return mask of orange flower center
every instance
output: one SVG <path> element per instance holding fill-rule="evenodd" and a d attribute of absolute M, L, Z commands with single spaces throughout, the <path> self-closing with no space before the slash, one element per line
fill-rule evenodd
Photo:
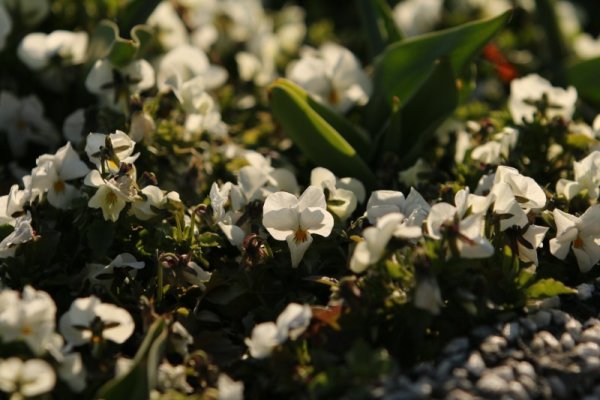
<path fill-rule="evenodd" d="M 331 104 L 336 105 L 339 103 L 340 99 L 338 92 L 336 89 L 332 88 L 329 92 L 328 97 L 328 99 Z"/>
<path fill-rule="evenodd" d="M 574 247 L 578 249 L 580 249 L 582 248 L 584 244 L 582 239 L 579 237 L 578 237 L 574 240 L 573 245 Z"/>
<path fill-rule="evenodd" d="M 21 332 L 24 336 L 27 336 L 31 334 L 33 330 L 32 329 L 30 326 L 26 325 L 22 327 Z"/>
<path fill-rule="evenodd" d="M 61 180 L 59 180 L 55 182 L 53 186 L 55 192 L 60 193 L 62 193 L 65 189 L 65 183 Z"/>
<path fill-rule="evenodd" d="M 109 191 L 106 195 L 106 201 L 110 206 L 114 205 L 117 201 L 118 200 L 117 196 L 113 191 Z"/>
<path fill-rule="evenodd" d="M 294 239 L 296 243 L 302 243 L 308 240 L 308 232 L 299 228 L 299 229 L 294 232 Z"/>

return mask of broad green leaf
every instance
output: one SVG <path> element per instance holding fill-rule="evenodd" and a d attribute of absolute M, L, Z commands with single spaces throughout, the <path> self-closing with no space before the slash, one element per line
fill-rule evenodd
<path fill-rule="evenodd" d="M 535 0 L 536 13 L 540 23 L 544 30 L 546 43 L 550 56 L 547 62 L 548 67 L 553 70 L 555 83 L 563 84 L 566 78 L 565 75 L 564 61 L 567 55 L 567 52 L 559 22 L 559 18 L 556 12 L 556 0 Z"/>
<path fill-rule="evenodd" d="M 568 287 L 561 282 L 551 278 L 546 279 L 541 279 L 526 288 L 526 294 L 528 298 L 535 299 L 550 297 L 562 294 L 571 294 L 576 293 L 576 290 Z"/>
<path fill-rule="evenodd" d="M 600 104 L 600 79 L 598 79 L 598 71 L 600 71 L 600 57 L 574 63 L 567 68 L 567 80 L 568 84 L 573 85 L 577 90 L 579 96 L 591 102 Z"/>
<path fill-rule="evenodd" d="M 283 128 L 285 132 L 311 161 L 318 165 L 329 169 L 339 176 L 350 176 L 360 179 L 367 187 L 375 185 L 376 178 L 368 166 L 352 146 L 317 112 L 311 106 L 306 98 L 298 95 L 299 88 L 294 90 L 290 89 L 293 84 L 282 79 L 277 79 L 270 88 L 270 104 L 274 115 Z"/>
<path fill-rule="evenodd" d="M 371 58 L 373 58 L 382 52 L 386 46 L 402 39 L 402 35 L 395 23 L 389 6 L 385 0 L 356 0 L 356 4 L 367 36 L 369 48 L 371 54 Z"/>
<path fill-rule="evenodd" d="M 110 60 L 112 64 L 118 67 L 123 67 L 139 56 L 152 40 L 152 34 L 149 27 L 142 25 L 133 26 L 130 33 L 132 39 L 126 39 L 121 37 L 119 28 L 114 22 L 107 20 L 103 20 L 97 27 L 92 36 L 88 52 L 88 60 L 93 63 L 98 59 L 106 57 Z"/>
<path fill-rule="evenodd" d="M 301 88 L 289 80 L 281 79 L 278 82 L 294 93 L 304 101 L 328 123 L 363 157 L 367 156 L 372 145 L 371 140 L 366 132 L 357 128 L 349 121 L 337 112 L 325 105 L 317 101 Z"/>
<path fill-rule="evenodd" d="M 377 132 L 384 123 L 391 111 L 393 98 L 397 97 L 401 104 L 406 104 L 423 84 L 431 73 L 433 63 L 443 57 L 447 57 L 456 76 L 460 75 L 468 62 L 506 23 L 511 13 L 509 11 L 493 18 L 477 21 L 449 29 L 407 39 L 389 46 L 376 61 L 374 76 L 374 92 L 367 107 L 368 126 L 372 132 Z"/>
<path fill-rule="evenodd" d="M 128 32 L 133 29 L 136 25 L 145 23 L 154 10 L 161 1 L 162 0 L 130 0 L 118 15 L 118 20 L 120 25 L 124 31 Z"/>
<path fill-rule="evenodd" d="M 115 378 L 109 381 L 101 387 L 96 396 L 97 399 L 115 399 L 144 400 L 149 398 L 150 394 L 150 390 L 156 386 L 156 375 L 159 363 L 163 353 L 168 333 L 165 320 L 159 317 L 150 327 L 144 339 L 135 356 L 131 370 L 123 376 Z"/>
<path fill-rule="evenodd" d="M 402 117 L 400 130 L 401 136 L 398 148 L 387 147 L 391 150 L 401 155 L 402 166 L 408 167 L 416 162 L 424 147 L 440 125 L 455 109 L 458 105 L 459 95 L 454 74 L 448 59 L 443 59 L 436 63 L 430 75 L 415 94 L 400 112 Z M 388 135 L 395 135 L 395 132 L 388 131 Z M 385 142 L 394 143 L 390 139 Z"/>

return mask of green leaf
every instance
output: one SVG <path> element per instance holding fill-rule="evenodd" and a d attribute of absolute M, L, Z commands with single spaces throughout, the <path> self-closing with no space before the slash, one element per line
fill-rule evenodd
<path fill-rule="evenodd" d="M 549 51 L 550 58 L 546 61 L 549 68 L 553 70 L 554 76 L 554 80 L 558 83 L 563 84 L 565 80 L 565 74 L 564 61 L 567 55 L 566 47 L 563 39 L 558 17 L 556 13 L 555 0 L 535 0 L 535 10 L 540 23 L 544 30 L 546 45 Z"/>
<path fill-rule="evenodd" d="M 88 58 L 89 62 L 94 62 L 98 59 L 107 57 L 112 64 L 118 67 L 122 67 L 139 57 L 142 52 L 148 47 L 153 38 L 151 29 L 147 26 L 141 25 L 134 26 L 131 30 L 130 34 L 132 39 L 126 39 L 120 36 L 120 31 L 118 26 L 113 21 L 105 20 L 99 23 L 92 36 L 88 52 Z"/>
<path fill-rule="evenodd" d="M 365 29 L 371 56 L 373 58 L 382 52 L 386 46 L 395 42 L 402 40 L 402 35 L 395 22 L 388 4 L 385 0 L 356 0 L 356 4 L 358 9 L 361 20 Z"/>
<path fill-rule="evenodd" d="M 123 376 L 115 378 L 109 381 L 101 387 L 96 396 L 97 399 L 115 399 L 144 400 L 149 398 L 151 389 L 156 386 L 158 365 L 163 354 L 168 334 L 168 329 L 166 329 L 166 321 L 162 318 L 158 318 L 150 327 L 144 339 L 135 356 L 131 370 Z"/>
<path fill-rule="evenodd" d="M 431 74 L 434 62 L 443 57 L 448 57 L 455 76 L 459 76 L 471 58 L 504 26 L 511 14 L 509 11 L 493 18 L 477 21 L 449 29 L 412 38 L 390 45 L 378 59 L 375 64 L 374 81 L 374 92 L 367 107 L 368 126 L 371 132 L 378 132 L 392 110 L 392 98 L 397 97 L 401 104 L 406 104 L 415 94 Z M 437 96 L 443 96 L 444 92 L 439 92 Z"/>
<path fill-rule="evenodd" d="M 598 71 L 600 71 L 600 57 L 577 62 L 570 65 L 567 69 L 567 80 L 568 84 L 573 85 L 577 90 L 579 96 L 593 103 L 600 104 L 600 81 L 598 78 Z"/>
<path fill-rule="evenodd" d="M 525 289 L 526 294 L 529 298 L 534 299 L 538 299 L 543 298 L 550 297 L 562 294 L 572 294 L 576 293 L 576 290 L 568 287 L 561 282 L 551 278 L 546 279 L 540 279 Z"/>
<path fill-rule="evenodd" d="M 145 23 L 154 10 L 161 1 L 162 0 L 130 0 L 118 15 L 118 20 L 124 31 L 132 30 L 136 25 Z"/>
<path fill-rule="evenodd" d="M 375 176 L 368 166 L 353 147 L 341 136 L 339 132 L 320 115 L 307 101 L 307 95 L 299 96 L 299 91 L 304 92 L 301 88 L 290 89 L 294 84 L 283 79 L 277 79 L 270 88 L 270 103 L 273 114 L 283 128 L 285 132 L 311 161 L 318 165 L 329 169 L 339 176 L 348 176 L 358 178 L 367 186 L 373 186 L 376 180 Z"/>
<path fill-rule="evenodd" d="M 87 228 L 86 236 L 87 242 L 93 253 L 94 258 L 100 258 L 106 255 L 114 240 L 115 232 L 115 224 L 111 222 L 99 219 L 97 219 L 90 223 Z"/>

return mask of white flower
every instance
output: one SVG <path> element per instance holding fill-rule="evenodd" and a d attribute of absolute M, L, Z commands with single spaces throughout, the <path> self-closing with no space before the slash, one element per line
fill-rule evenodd
<path fill-rule="evenodd" d="M 438 23 L 441 18 L 443 4 L 443 0 L 406 0 L 396 5 L 393 10 L 393 16 L 396 23 L 401 29 L 406 36 L 415 36 L 429 31 Z"/>
<path fill-rule="evenodd" d="M 548 81 L 536 74 L 530 74 L 525 77 L 511 81 L 511 92 L 508 105 L 513 121 L 518 124 L 525 122 L 533 122 L 533 116 L 538 110 L 537 105 L 545 109 L 545 116 L 549 119 L 556 117 L 561 117 L 568 121 L 572 118 L 575 108 L 575 103 L 577 99 L 577 92 L 575 88 L 570 86 L 567 90 L 552 86 Z"/>
<path fill-rule="evenodd" d="M 95 62 L 86 79 L 85 84 L 88 91 L 99 96 L 102 102 L 106 105 L 116 110 L 121 110 L 126 108 L 126 104 L 130 95 L 139 93 L 153 87 L 155 83 L 155 73 L 153 68 L 147 61 L 142 59 L 133 61 L 123 67 L 119 68 L 106 59 L 100 59 Z"/>
<path fill-rule="evenodd" d="M 81 354 L 76 352 L 68 354 L 65 354 L 62 359 L 58 368 L 58 373 L 61 380 L 67 383 L 71 390 L 77 393 L 82 392 L 86 386 L 86 371 L 82 361 Z"/>
<path fill-rule="evenodd" d="M 12 20 L 9 14 L 3 4 L 0 4 L 0 51 L 2 51 L 6 44 L 6 40 L 12 30 Z"/>
<path fill-rule="evenodd" d="M 172 3 L 168 1 L 161 1 L 148 18 L 146 23 L 156 29 L 157 33 L 156 37 L 159 43 L 166 49 L 171 49 L 188 42 L 188 36 L 186 28 L 183 22 L 177 13 Z"/>
<path fill-rule="evenodd" d="M 282 343 L 280 333 L 275 323 L 271 322 L 263 322 L 254 327 L 250 338 L 245 338 L 245 343 L 249 350 L 251 356 L 257 359 L 262 359 L 270 356 L 274 348 Z"/>
<path fill-rule="evenodd" d="M 434 315 L 438 315 L 443 304 L 443 303 L 439 286 L 435 277 L 422 277 L 416 281 L 417 283 L 414 294 L 414 304 L 416 308 L 422 309 L 427 311 Z"/>
<path fill-rule="evenodd" d="M 163 391 L 171 390 L 175 390 L 180 392 L 189 394 L 189 393 L 193 392 L 193 388 L 186 382 L 187 374 L 185 365 L 172 366 L 168 361 L 163 361 L 158 367 L 157 380 L 158 388 Z"/>
<path fill-rule="evenodd" d="M 59 326 L 60 331 L 70 345 L 77 346 L 85 344 L 89 342 L 97 343 L 103 340 L 110 340 L 120 345 L 127 340 L 133 332 L 135 327 L 134 322 L 130 314 L 124 309 L 109 303 L 103 303 L 95 296 L 75 299 L 69 309 L 60 319 Z"/>
<path fill-rule="evenodd" d="M 159 211 L 166 208 L 169 202 L 180 203 L 181 201 L 178 193 L 173 191 L 166 193 L 156 186 L 150 185 L 142 189 L 132 204 L 132 212 L 139 220 L 148 220 L 158 215 Z"/>
<path fill-rule="evenodd" d="M 515 197 L 522 208 L 526 210 L 533 209 L 541 209 L 545 207 L 547 199 L 543 189 L 540 186 L 534 179 L 522 175 L 514 168 L 503 166 L 499 166 L 496 171 L 494 182 L 496 184 L 501 182 L 509 185 Z"/>
<path fill-rule="evenodd" d="M 586 59 L 595 58 L 600 56 L 600 41 L 597 37 L 595 40 L 592 36 L 587 33 L 580 33 L 575 39 L 573 43 L 573 49 L 577 56 L 582 59 Z"/>
<path fill-rule="evenodd" d="M 129 188 L 123 188 L 116 179 L 104 180 L 101 176 L 99 171 L 93 169 L 86 177 L 84 181 L 85 185 L 96 187 L 97 189 L 96 193 L 92 196 L 88 202 L 88 207 L 98 209 L 102 209 L 104 219 L 115 222 L 118 220 L 120 213 L 131 199 L 128 192 Z"/>
<path fill-rule="evenodd" d="M 569 200 L 578 195 L 581 191 L 585 189 L 590 199 L 596 200 L 600 194 L 599 185 L 600 187 L 600 151 L 594 151 L 580 161 L 575 161 L 573 165 L 574 177 L 574 181 L 560 178 L 556 185 L 556 190 L 557 194 L 565 196 Z"/>
<path fill-rule="evenodd" d="M 292 265 L 294 267 L 298 266 L 304 254 L 313 240 L 311 233 L 327 237 L 331 232 L 334 222 L 333 217 L 326 209 L 326 203 L 323 190 L 314 186 L 309 186 L 299 199 L 290 193 L 278 192 L 271 194 L 265 199 L 263 210 L 263 224 L 272 237 L 276 240 L 286 240 L 290 249 Z"/>
<path fill-rule="evenodd" d="M 405 185 L 411 187 L 413 187 L 423 183 L 424 182 L 423 175 L 426 175 L 432 172 L 432 168 L 426 161 L 421 158 L 419 158 L 413 166 L 401 171 L 399 171 L 398 176 L 399 181 Z"/>
<path fill-rule="evenodd" d="M 121 163 L 132 164 L 139 157 L 139 153 L 133 154 L 135 143 L 127 134 L 117 129 L 115 132 L 107 135 L 99 133 L 90 133 L 87 137 L 85 151 L 90 161 L 95 164 L 98 170 L 115 173 L 119 171 Z"/>
<path fill-rule="evenodd" d="M 244 383 L 241 381 L 235 381 L 228 376 L 224 373 L 220 373 L 217 381 L 218 395 L 218 400 L 243 400 L 244 396 Z"/>
<path fill-rule="evenodd" d="M 47 147 L 52 148 L 58 143 L 59 137 L 49 120 L 45 118 L 43 105 L 37 97 L 33 95 L 19 99 L 7 91 L 2 91 L 0 94 L 0 130 L 6 133 L 11 153 L 18 158 L 24 156 L 27 151 L 27 144 L 32 143 Z"/>
<path fill-rule="evenodd" d="M 28 211 L 27 214 L 16 219 L 13 231 L 0 242 L 0 259 L 14 256 L 18 245 L 31 241 L 34 237 L 34 232 L 31 226 L 31 216 Z"/>
<path fill-rule="evenodd" d="M 347 219 L 356 209 L 358 200 L 364 201 L 365 193 L 365 189 L 361 182 L 354 178 L 349 177 L 343 178 L 338 180 L 332 172 L 325 168 L 317 167 L 311 171 L 311 179 L 310 184 L 314 186 L 318 186 L 327 191 L 327 203 L 328 209 L 336 215 L 343 221 Z"/>
<path fill-rule="evenodd" d="M 117 256 L 107 265 L 94 263 L 92 264 L 87 264 L 84 272 L 92 284 L 101 284 L 107 286 L 112 282 L 115 273 L 115 269 L 132 269 L 132 275 L 135 275 L 136 271 L 144 268 L 145 264 L 143 261 L 139 261 L 132 255 L 128 253 L 122 253 Z"/>
<path fill-rule="evenodd" d="M 600 205 L 594 205 L 586 210 L 586 211 L 580 218 L 554 208 L 553 213 L 557 231 L 556 237 L 550 240 L 550 252 L 559 259 L 564 260 L 571 249 L 572 249 L 576 257 L 580 271 L 583 273 L 590 271 L 593 266 L 600 260 Z"/>
<path fill-rule="evenodd" d="M 13 16 L 18 15 L 20 22 L 26 26 L 31 27 L 41 22 L 50 12 L 50 5 L 48 0 L 29 0 L 25 1 L 19 0 L 3 0 L 5 7 L 12 12 Z"/>
<path fill-rule="evenodd" d="M 137 143 L 141 142 L 150 138 L 152 134 L 156 131 L 156 125 L 152 117 L 147 113 L 143 111 L 139 111 L 132 114 L 131 119 L 130 129 L 128 133 L 131 139 Z"/>
<path fill-rule="evenodd" d="M 182 274 L 185 281 L 191 284 L 199 287 L 204 290 L 205 289 L 205 285 L 210 279 L 213 274 L 205 270 L 196 263 L 192 261 L 190 261 L 183 270 Z"/>
<path fill-rule="evenodd" d="M 387 244 L 404 219 L 403 215 L 396 212 L 385 214 L 377 220 L 376 226 L 367 227 L 362 233 L 364 240 L 358 243 L 355 248 L 350 263 L 350 269 L 356 273 L 361 273 L 369 266 L 378 262 L 384 254 Z"/>
<path fill-rule="evenodd" d="M 188 347 L 194 343 L 194 339 L 184 326 L 180 322 L 176 321 L 170 327 L 171 331 L 169 336 L 170 344 L 174 351 L 178 353 L 184 357 L 186 357 L 188 353 Z"/>
<path fill-rule="evenodd" d="M 27 34 L 21 41 L 17 50 L 17 54 L 22 62 L 34 71 L 38 71 L 50 66 L 54 62 L 58 56 L 62 61 L 61 65 L 76 65 L 84 63 L 87 49 L 88 39 L 87 33 L 83 32 L 74 32 L 62 30 L 56 30 L 49 34 L 39 32 Z"/>
<path fill-rule="evenodd" d="M 403 194 L 399 191 L 381 190 L 372 192 L 367 204 L 366 216 L 372 224 L 376 224 L 381 217 L 391 213 L 398 213 L 403 217 L 402 222 L 395 230 L 394 236 L 404 239 L 416 239 L 422 236 L 422 224 L 429 212 L 431 207 L 415 189 L 411 188 L 409 195 L 405 198 Z"/>
<path fill-rule="evenodd" d="M 69 141 L 77 145 L 82 142 L 83 138 L 83 132 L 85 125 L 85 108 L 78 108 L 73 112 L 66 117 L 63 123 L 62 131 L 65 138 Z"/>
<path fill-rule="evenodd" d="M 272 82 L 277 77 L 276 58 L 280 50 L 277 38 L 270 30 L 267 29 L 259 34 L 254 36 L 248 44 L 250 51 L 241 51 L 237 53 L 235 57 L 240 77 L 244 81 L 253 81 L 258 86 L 265 86 Z"/>
<path fill-rule="evenodd" d="M 352 106 L 366 104 L 372 91 L 372 82 L 363 70 L 359 61 L 348 49 L 333 43 L 326 43 L 317 51 L 305 52 L 301 59 L 289 64 L 286 75 L 291 80 L 295 82 L 320 101 L 340 112 L 347 112 Z"/>
<path fill-rule="evenodd" d="M 240 193 L 239 197 L 243 197 L 239 188 L 230 182 L 224 183 L 220 189 L 215 181 L 211 187 L 209 197 L 211 201 L 211 206 L 213 210 L 213 219 L 217 224 L 232 245 L 239 247 L 241 246 L 246 235 L 246 233 L 243 228 L 235 224 L 242 214 L 239 210 L 234 208 L 226 211 L 226 208 L 233 208 L 233 200 L 230 199 L 230 194 L 233 190 Z M 242 208 L 242 204 L 235 205 Z M 239 204 L 241 200 L 235 202 Z"/>
<path fill-rule="evenodd" d="M 40 359 L 32 359 L 25 361 L 15 357 L 3 360 L 0 360 L 0 390 L 12 394 L 11 399 L 16 400 L 24 398 L 37 396 L 49 392 L 54 388 L 56 381 L 56 376 L 54 370 L 47 362 Z"/>
<path fill-rule="evenodd" d="M 503 160 L 508 159 L 510 152 L 515 146 L 517 142 L 519 133 L 515 128 L 506 127 L 504 130 L 494 135 L 491 140 L 473 149 L 471 153 L 471 159 L 487 164 L 498 164 Z"/>
<path fill-rule="evenodd" d="M 519 257 L 523 262 L 530 262 L 537 266 L 538 264 L 537 250 L 541 245 L 544 238 L 549 228 L 536 225 L 529 225 L 527 229 L 520 239 L 517 239 L 517 245 Z"/>
<path fill-rule="evenodd" d="M 303 305 L 296 303 L 290 303 L 278 317 L 276 321 L 276 325 L 281 337 L 288 337 L 292 340 L 296 340 L 309 326 L 312 315 L 311 307 L 305 304 Z"/>
<path fill-rule="evenodd" d="M 285 191 L 291 193 L 297 192 L 298 188 L 295 176 L 292 172 L 284 168 L 275 168 L 271 166 L 271 160 L 254 151 L 245 151 L 244 158 L 248 161 L 249 165 L 242 167 L 238 172 L 238 185 L 243 195 L 246 204 L 254 200 L 262 200 L 266 195 L 276 191 Z M 239 209 L 240 207 L 234 206 L 234 209 Z"/>

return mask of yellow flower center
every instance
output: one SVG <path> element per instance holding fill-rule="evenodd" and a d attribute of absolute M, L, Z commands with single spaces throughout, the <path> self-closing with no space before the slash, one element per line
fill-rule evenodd
<path fill-rule="evenodd" d="M 296 243 L 302 243 L 308 240 L 308 232 L 299 228 L 299 229 L 294 232 L 294 239 Z"/>
<path fill-rule="evenodd" d="M 109 191 L 106 195 L 106 199 L 105 197 L 106 203 L 107 203 L 111 206 L 112 206 L 117 202 L 118 198 L 116 194 L 112 191 Z"/>
<path fill-rule="evenodd" d="M 27 325 L 26 325 L 21 328 L 21 332 L 23 336 L 27 336 L 31 334 L 33 331 L 31 327 Z"/>
<path fill-rule="evenodd" d="M 65 189 L 65 183 L 61 180 L 59 180 L 55 182 L 53 186 L 55 192 L 60 193 L 62 193 Z"/>
<path fill-rule="evenodd" d="M 336 89 L 332 88 L 329 92 L 328 97 L 328 99 L 331 104 L 336 105 L 339 103 L 340 99 L 338 92 Z"/>

